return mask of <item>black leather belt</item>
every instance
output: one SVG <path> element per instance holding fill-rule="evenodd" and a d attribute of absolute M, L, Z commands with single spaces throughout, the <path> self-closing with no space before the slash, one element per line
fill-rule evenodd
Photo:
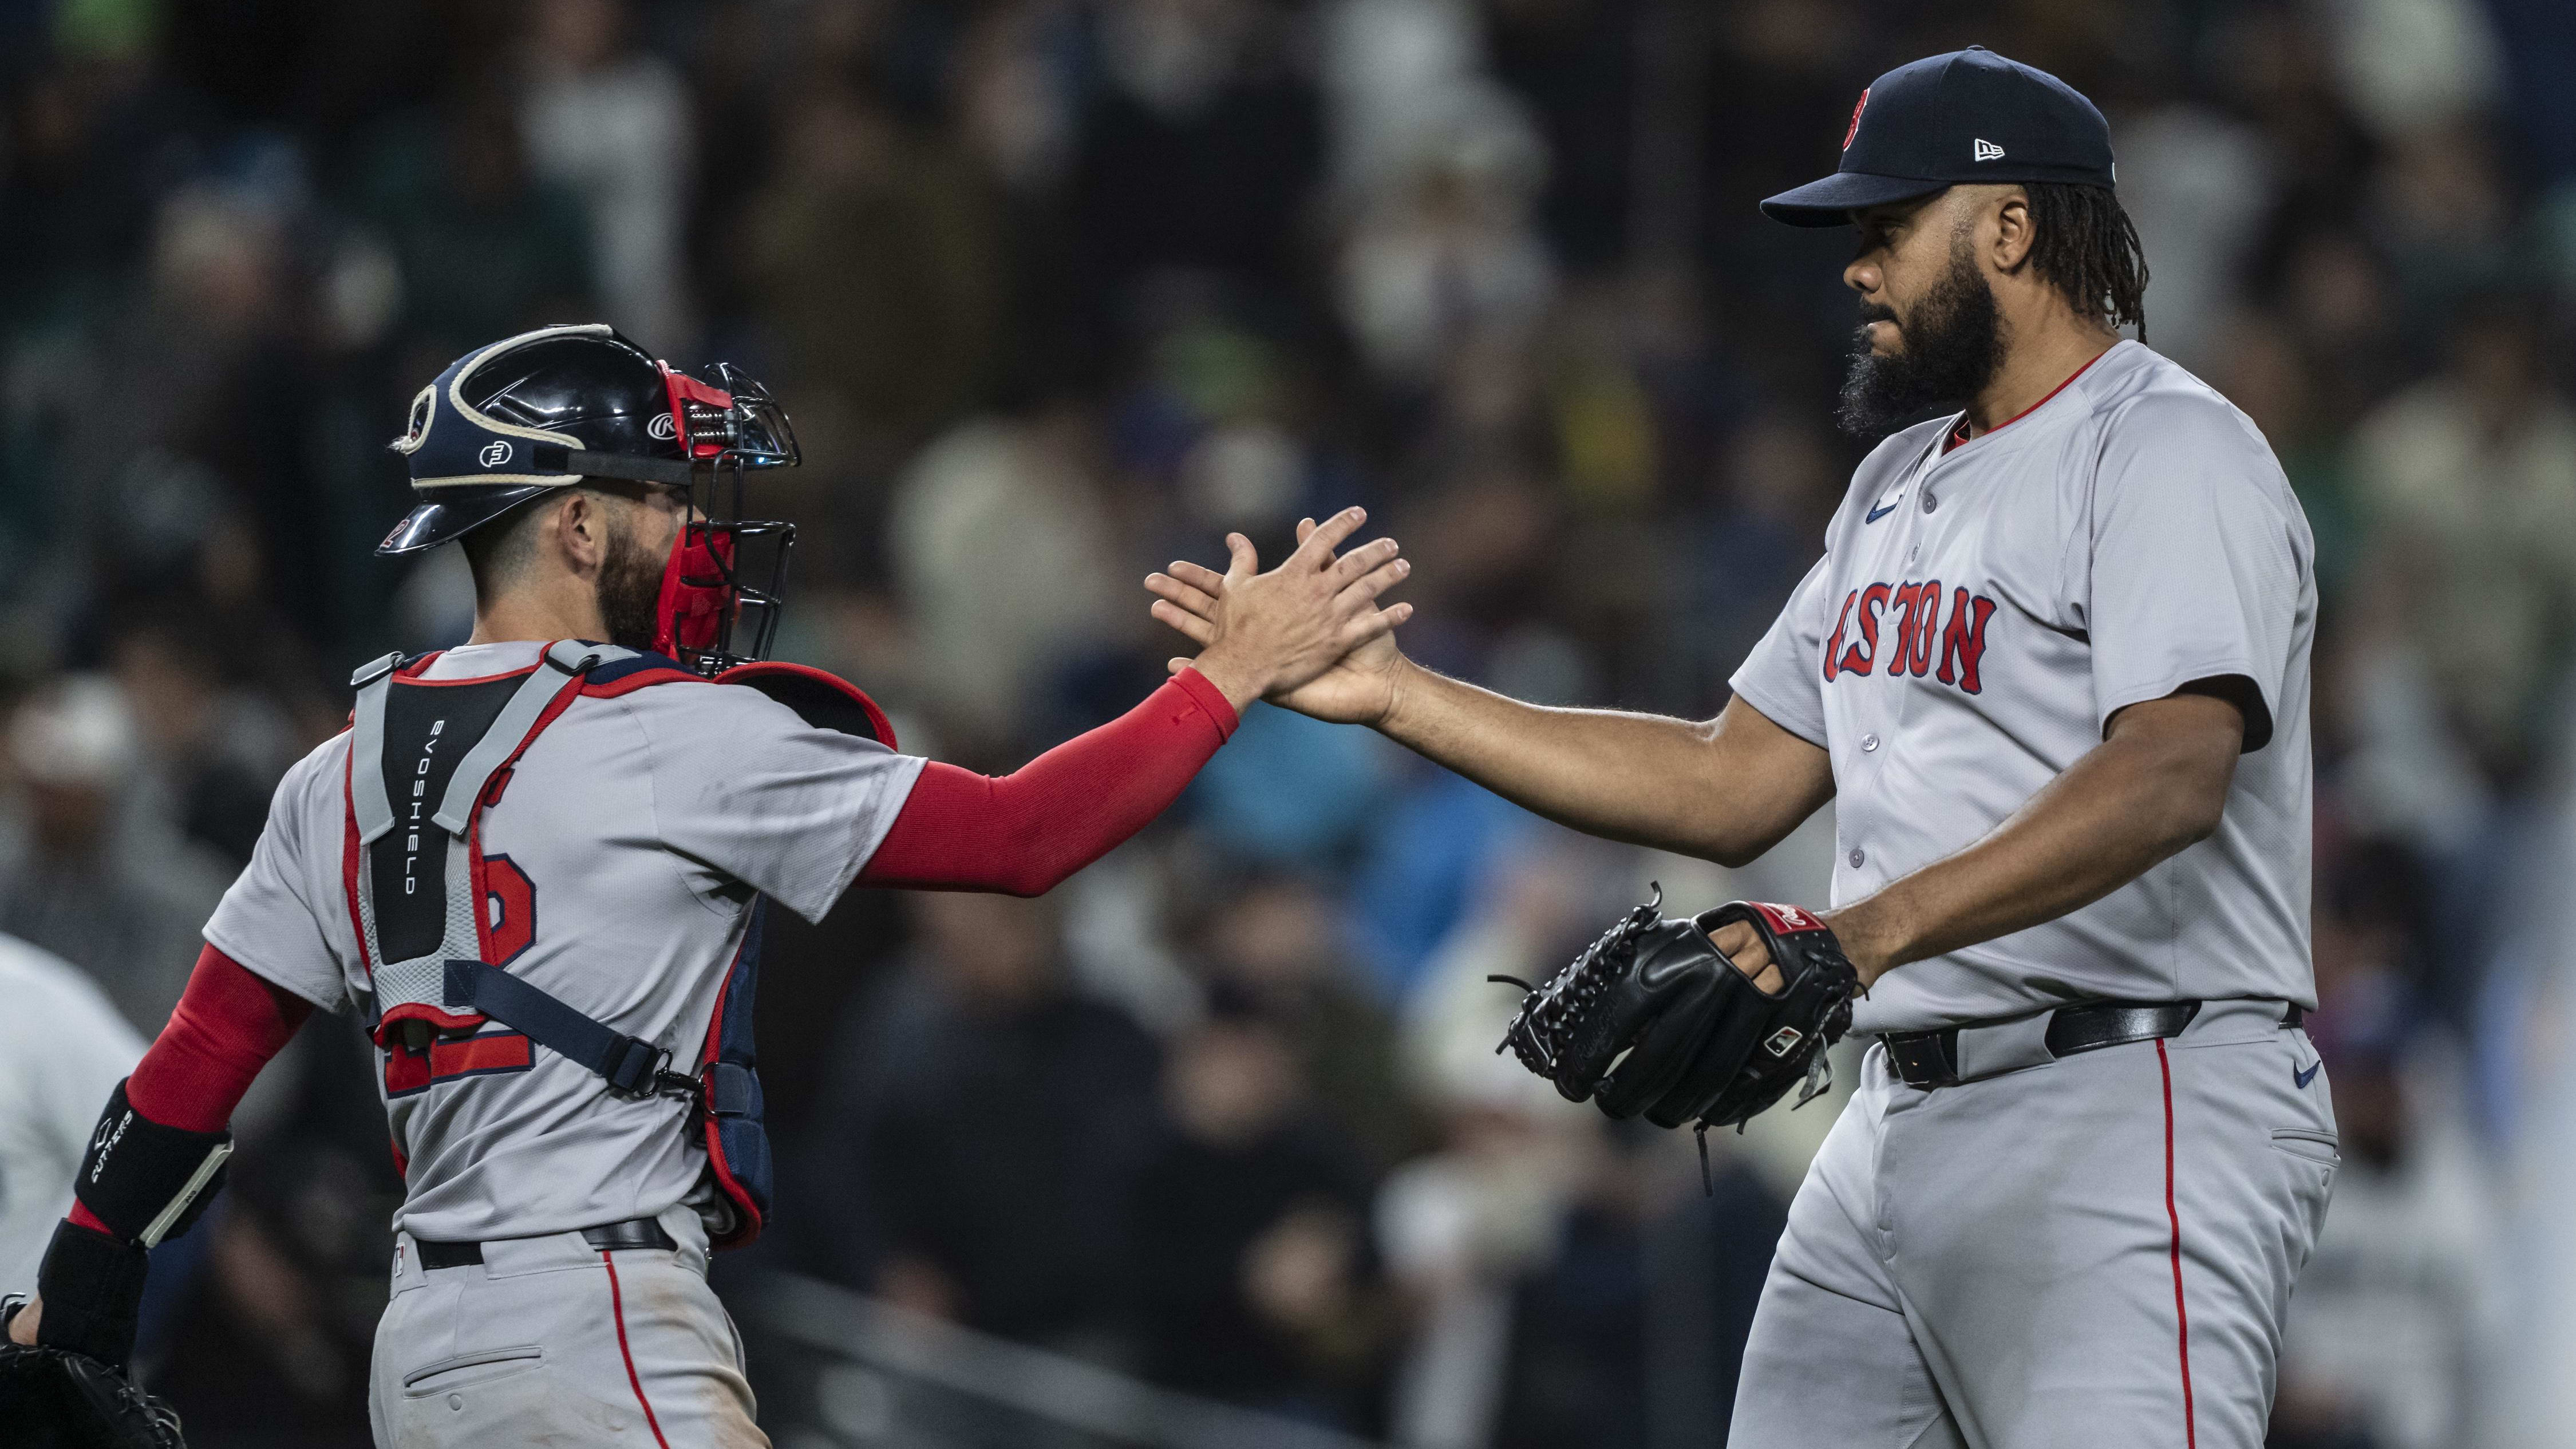
<path fill-rule="evenodd" d="M 593 1250 L 610 1251 L 637 1249 L 677 1250 L 677 1243 L 655 1218 L 638 1218 L 579 1230 L 584 1240 Z M 422 1269 L 435 1270 L 480 1264 L 485 1260 L 482 1242 L 438 1242 L 414 1239 Z"/>
<path fill-rule="evenodd" d="M 2191 1000 L 2171 1002 L 2106 1001 L 2063 1007 L 2052 1013 L 2044 1037 L 2046 1049 L 2057 1058 L 2109 1047 L 2178 1036 L 2196 1016 L 2204 1003 Z M 1883 1035 L 1892 1069 L 1907 1085 L 1928 1090 L 1960 1083 L 1957 1042 L 1960 1027 Z M 2301 1025 L 2304 1012 L 2292 1003 L 2282 1023 L 2285 1028 Z"/>

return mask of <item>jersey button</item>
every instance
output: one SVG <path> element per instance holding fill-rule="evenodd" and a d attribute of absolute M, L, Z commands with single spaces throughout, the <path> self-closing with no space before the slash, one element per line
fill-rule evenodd
<path fill-rule="evenodd" d="M 1874 734 L 1865 734 L 1860 743 L 1864 752 L 1874 752 L 1879 748 L 1880 738 Z"/>
<path fill-rule="evenodd" d="M 1866 858 L 1865 853 L 1860 847 L 1854 847 L 1849 852 L 1847 858 L 1849 865 L 1856 870 L 1864 865 Z"/>
<path fill-rule="evenodd" d="M 1921 510 L 1927 514 L 1934 512 L 1937 508 L 1937 499 L 1935 495 L 1927 491 L 1922 496 Z"/>

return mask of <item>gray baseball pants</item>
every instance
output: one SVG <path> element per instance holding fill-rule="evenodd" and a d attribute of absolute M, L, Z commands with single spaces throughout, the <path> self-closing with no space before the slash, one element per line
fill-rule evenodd
<path fill-rule="evenodd" d="M 2039 1040 L 2047 1018 L 1962 1031 L 1959 1085 L 1920 1091 L 1893 1076 L 1882 1044 L 1866 1053 L 1863 1082 L 1827 1138 L 1793 1202 L 1747 1345 L 1729 1449 L 2261 1449 L 2288 1300 L 2320 1230 L 2339 1158 L 2328 1086 L 2305 1032 L 2281 1026 L 2280 1002 L 2210 1002 L 2180 1036 L 2053 1059 Z"/>
<path fill-rule="evenodd" d="M 594 1250 L 576 1232 L 485 1243 L 483 1263 L 424 1271 L 409 1234 L 398 1234 L 391 1300 L 377 1330 L 371 1374 L 370 1416 L 378 1449 L 621 1444 L 643 1449 L 765 1449 L 732 1322 L 706 1282 L 706 1235 L 694 1211 L 683 1204 L 660 1215 L 679 1249 Z"/>

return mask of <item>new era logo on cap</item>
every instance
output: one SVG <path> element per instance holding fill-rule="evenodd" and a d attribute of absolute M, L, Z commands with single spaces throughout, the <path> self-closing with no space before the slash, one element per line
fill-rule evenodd
<path fill-rule="evenodd" d="M 1982 138 L 1975 138 L 1973 145 L 1973 159 L 1981 163 L 2002 159 L 2006 153 L 2002 147 Z"/>

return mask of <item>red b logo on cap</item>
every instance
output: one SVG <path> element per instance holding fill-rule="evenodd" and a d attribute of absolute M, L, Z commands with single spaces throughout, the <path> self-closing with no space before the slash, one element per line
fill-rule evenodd
<path fill-rule="evenodd" d="M 1870 93 L 1869 88 L 1865 88 L 1857 101 L 1845 136 L 1842 143 L 1842 149 L 1846 150 L 1856 137 L 1862 114 L 1867 104 Z"/>

